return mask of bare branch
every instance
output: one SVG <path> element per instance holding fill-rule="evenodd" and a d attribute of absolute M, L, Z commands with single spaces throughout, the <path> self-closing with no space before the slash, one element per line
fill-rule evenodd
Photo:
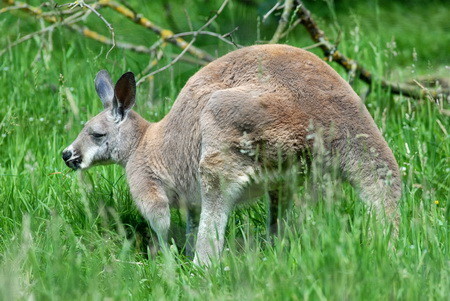
<path fill-rule="evenodd" d="M 70 24 L 61 24 L 87 37 L 112 46 L 108 52 L 109 53 L 115 46 L 140 53 L 150 53 L 162 44 L 168 42 L 173 44 L 183 49 L 187 47 L 189 43 L 180 38 L 185 35 L 194 35 L 194 32 L 176 35 L 171 31 L 160 27 L 154 24 L 146 18 L 139 15 L 131 9 L 115 2 L 108 0 L 101 0 L 92 4 L 87 4 L 84 0 L 63 4 L 56 7 L 52 7 L 55 11 L 45 12 L 39 7 L 35 7 L 28 4 L 12 0 L 2 0 L 9 6 L 1 10 L 6 12 L 13 9 L 22 10 L 41 18 L 50 23 L 57 23 L 65 15 L 73 14 L 73 10 L 79 9 L 80 12 L 84 8 L 90 12 L 94 12 L 106 25 L 112 34 L 112 40 L 86 27 L 81 27 L 72 23 Z M 152 30 L 162 38 L 151 47 L 148 47 L 115 41 L 114 30 L 111 24 L 98 12 L 97 7 L 103 7 L 105 6 L 109 7 L 137 23 Z M 184 61 L 193 62 L 197 64 L 205 65 L 205 61 L 212 61 L 214 58 L 204 51 L 190 44 L 188 52 L 199 60 L 191 58 L 183 59 Z M 222 35 L 202 30 L 198 34 L 214 36 L 227 43 L 239 47 L 233 41 L 225 38 L 235 31 Z M 209 26 L 216 16 L 214 16 L 206 26 Z M 62 10 L 57 10 L 57 8 L 68 7 L 68 9 Z M 87 11 L 84 16 L 87 17 Z"/>
<path fill-rule="evenodd" d="M 283 39 L 284 38 L 293 30 L 301 23 L 299 19 L 296 19 L 287 29 L 284 33 L 281 34 L 280 39 Z"/>
<path fill-rule="evenodd" d="M 310 12 L 304 5 L 301 0 L 295 0 L 299 8 L 297 11 L 297 15 L 313 40 L 317 43 L 316 45 L 321 48 L 325 55 L 327 60 L 336 62 L 349 72 L 355 71 L 355 72 L 360 79 L 369 84 L 375 82 L 374 76 L 358 62 L 352 59 L 348 58 L 343 54 L 337 50 L 336 46 L 331 43 L 312 17 Z M 420 99 L 427 95 L 431 97 L 435 100 L 440 97 L 447 98 L 449 97 L 449 91 L 426 91 L 422 88 L 418 89 L 416 87 L 406 86 L 396 83 L 391 83 L 381 79 L 380 82 L 382 88 L 389 91 L 394 94 L 399 94 L 416 99 Z"/>
<path fill-rule="evenodd" d="M 69 25 L 77 22 L 80 21 L 84 14 L 83 12 L 79 12 L 64 20 L 65 21 L 59 23 L 55 23 L 40 30 L 26 35 L 10 44 L 5 48 L 1 50 L 0 51 L 0 57 L 6 52 L 12 48 L 34 37 L 53 30 L 55 28 L 62 25 Z"/>
<path fill-rule="evenodd" d="M 43 10 L 39 7 L 35 7 L 28 4 L 17 1 L 11 0 L 3 0 L 4 3 L 10 7 L 14 7 L 17 9 L 25 11 L 34 15 L 38 17 L 42 17 L 45 20 L 52 23 L 56 23 L 57 21 L 56 17 L 54 16 L 47 16 L 43 15 Z M 5 9 L 9 7 L 4 7 L 0 12 L 3 12 L 3 9 Z"/>
<path fill-rule="evenodd" d="M 194 43 L 196 39 L 194 37 L 181 53 L 177 56 L 168 64 L 155 71 L 152 72 L 144 76 L 137 81 L 136 85 L 139 86 L 142 82 L 158 73 L 163 71 L 169 68 L 179 61 L 182 56 L 187 52 L 190 46 Z"/>
<path fill-rule="evenodd" d="M 117 47 L 122 49 L 129 50 L 139 53 L 152 54 L 155 50 L 155 49 L 141 45 L 136 45 L 129 43 L 114 41 L 105 36 L 98 33 L 92 30 L 87 27 L 81 27 L 75 24 L 66 24 L 66 26 L 83 35 L 89 38 L 105 44 L 112 45 L 114 44 Z"/>
<path fill-rule="evenodd" d="M 69 15 L 73 14 L 79 10 L 81 10 L 76 8 L 72 9 L 61 10 L 57 9 L 60 7 L 56 7 L 53 11 L 44 12 L 43 11 L 42 16 L 60 16 Z"/>
<path fill-rule="evenodd" d="M 70 9 L 72 9 L 77 6 L 81 8 L 85 7 L 87 8 L 95 14 L 103 21 L 108 28 L 111 34 L 112 40 L 111 38 L 112 44 L 110 45 L 112 45 L 108 52 L 107 51 L 106 57 L 108 57 L 109 53 L 112 51 L 115 46 L 115 33 L 114 29 L 110 23 L 92 6 L 88 4 L 83 0 L 77 0 L 74 2 L 69 4 Z"/>
<path fill-rule="evenodd" d="M 195 32 L 193 33 L 193 37 L 191 41 L 189 43 L 177 57 L 176 57 L 168 64 L 159 69 L 152 72 L 140 78 L 136 84 L 139 85 L 148 78 L 154 76 L 154 75 L 167 69 L 174 65 L 174 64 L 180 60 L 193 44 L 195 42 L 198 35 L 201 31 L 207 27 L 216 19 L 226 6 L 228 4 L 229 0 L 225 0 L 222 4 L 219 9 L 214 16 L 209 19 L 206 23 Z"/>
<path fill-rule="evenodd" d="M 28 40 L 38 35 L 51 31 L 55 28 L 60 26 L 64 26 L 86 37 L 101 43 L 109 45 L 115 44 L 115 47 L 140 53 L 147 54 L 154 54 L 159 48 L 164 48 L 166 44 L 164 40 L 160 39 L 150 47 L 128 43 L 115 41 L 97 32 L 92 30 L 85 26 L 80 26 L 76 24 L 92 12 L 92 10 L 83 11 L 80 6 L 76 6 L 72 3 L 69 3 L 57 6 L 56 8 L 67 7 L 71 7 L 64 10 L 56 10 L 48 12 L 44 12 L 41 8 L 35 7 L 28 4 L 9 0 L 3 0 L 8 4 L 13 6 L 6 7 L 0 11 L 4 12 L 14 10 L 22 10 L 44 20 L 53 24 L 43 29 L 25 36 L 10 44 L 7 48 L 0 51 L 0 57 L 5 52 L 19 44 Z M 183 57 L 178 60 L 183 61 L 191 64 L 202 65 L 206 64 L 204 60 L 200 60 L 188 57 Z M 64 15 L 69 15 L 62 23 L 57 21 Z M 231 42 L 225 39 L 229 44 L 233 42 Z M 175 58 L 177 56 L 173 55 L 171 57 Z M 79 17 L 79 18 L 73 21 L 73 19 Z M 12 9 L 5 9 L 7 8 L 14 8 Z"/>
<path fill-rule="evenodd" d="M 323 44 L 320 42 L 318 43 L 316 43 L 308 46 L 302 47 L 302 49 L 307 50 L 313 49 L 321 46 Z"/>
<path fill-rule="evenodd" d="M 231 35 L 231 33 L 229 33 L 222 35 L 214 32 L 208 31 L 199 31 L 201 32 L 195 31 L 191 31 L 187 32 L 183 32 L 172 36 L 173 38 L 189 36 L 196 34 L 202 35 L 206 35 L 213 36 L 228 44 L 232 45 L 238 48 L 242 48 L 244 46 L 234 43 L 234 42 L 227 39 L 226 38 L 226 37 Z"/>
<path fill-rule="evenodd" d="M 202 66 L 205 66 L 209 63 L 203 60 L 200 60 L 194 57 L 185 55 L 178 60 L 181 61 L 182 61 L 190 64 Z M 173 60 L 174 59 L 178 56 L 174 54 L 170 54 L 170 56 Z"/>
<path fill-rule="evenodd" d="M 268 17 L 276 10 L 280 7 L 281 1 L 281 0 L 279 1 L 264 15 L 262 19 L 262 22 L 265 22 Z"/>
<path fill-rule="evenodd" d="M 123 15 L 134 22 L 151 30 L 160 36 L 162 40 L 169 42 L 184 50 L 189 44 L 184 40 L 180 38 L 171 38 L 174 34 L 171 30 L 165 29 L 155 24 L 148 19 L 142 16 L 135 13 L 126 7 L 117 3 L 113 1 L 107 0 L 100 0 L 99 3 L 100 5 L 112 8 L 117 12 Z M 202 60 L 209 61 L 215 60 L 212 56 L 204 51 L 196 47 L 191 45 L 188 50 L 189 53 Z"/>
<path fill-rule="evenodd" d="M 18 10 L 26 9 L 27 7 L 27 5 L 25 4 L 18 4 L 20 5 L 5 7 L 0 9 L 0 14 L 4 13 L 9 11 Z"/>
<path fill-rule="evenodd" d="M 289 17 L 291 13 L 293 6 L 293 0 L 285 0 L 285 2 L 283 12 L 279 21 L 279 24 L 272 38 L 269 43 L 273 44 L 278 42 L 280 40 L 281 36 L 285 30 L 285 28 L 288 23 Z"/>

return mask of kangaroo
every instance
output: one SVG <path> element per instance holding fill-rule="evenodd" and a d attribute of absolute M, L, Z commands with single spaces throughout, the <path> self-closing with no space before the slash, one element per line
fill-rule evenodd
<path fill-rule="evenodd" d="M 63 151 L 62 158 L 71 169 L 86 169 L 96 164 L 117 163 L 125 168 L 130 191 L 137 206 L 157 235 L 161 245 L 167 240 L 170 223 L 170 206 L 184 203 L 188 210 L 188 232 L 192 233 L 196 209 L 200 211 L 194 261 L 198 264 L 207 264 L 222 251 L 227 220 L 235 205 L 251 194 L 257 195 L 262 191 L 261 184 L 265 171 L 271 170 L 276 174 L 279 160 L 289 161 L 290 155 L 310 153 L 313 158 L 318 152 L 314 150 L 321 132 L 321 143 L 327 151 L 325 161 L 336 160 L 341 175 L 359 191 L 360 198 L 376 211 L 377 215 L 384 216 L 397 227 L 397 207 L 401 192 L 401 183 L 398 166 L 390 149 L 361 100 L 346 81 L 316 55 L 301 49 L 285 45 L 257 45 L 236 50 L 212 62 L 193 75 L 181 91 L 169 113 L 159 122 L 149 123 L 131 109 L 135 103 L 136 87 L 133 72 L 124 73 L 114 87 L 107 71 L 101 70 L 95 78 L 95 87 L 105 109 L 87 123 L 75 141 Z"/>

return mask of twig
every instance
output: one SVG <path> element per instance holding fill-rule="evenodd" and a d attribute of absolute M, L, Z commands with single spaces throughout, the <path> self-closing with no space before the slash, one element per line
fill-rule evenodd
<path fill-rule="evenodd" d="M 18 4 L 20 5 L 5 7 L 0 9 L 0 14 L 10 11 L 17 10 L 26 9 L 27 4 Z"/>
<path fill-rule="evenodd" d="M 273 44 L 278 42 L 280 40 L 281 36 L 283 33 L 287 24 L 288 24 L 289 17 L 291 13 L 293 6 L 293 0 L 285 0 L 283 12 L 279 21 L 279 24 L 272 38 L 269 43 Z"/>
<path fill-rule="evenodd" d="M 203 35 L 207 35 L 216 37 L 222 41 L 226 43 L 234 46 L 238 48 L 242 48 L 244 46 L 234 43 L 234 42 L 227 39 L 226 38 L 226 37 L 232 35 L 230 34 L 236 30 L 233 30 L 232 32 L 222 35 L 214 32 L 208 31 L 203 31 L 197 32 L 199 31 L 194 31 L 184 32 L 173 35 L 174 38 L 181 37 L 190 36 L 196 34 Z"/>
<path fill-rule="evenodd" d="M 156 33 L 160 35 L 161 40 L 156 43 L 158 46 L 165 42 L 169 42 L 183 49 L 189 44 L 180 37 L 174 37 L 174 32 L 162 28 L 154 24 L 150 21 L 134 12 L 129 8 L 108 0 L 101 0 L 94 5 L 88 5 L 93 9 L 89 12 L 97 11 L 95 6 L 107 6 L 147 28 L 151 29 Z M 28 4 L 19 2 L 12 0 L 2 0 L 8 5 L 17 9 L 23 10 L 38 17 L 42 18 L 46 21 L 52 23 L 58 23 L 57 17 L 71 13 L 70 9 L 54 12 L 43 12 L 41 8 L 35 7 Z M 73 23 L 71 27 L 65 23 L 65 26 L 87 37 L 106 44 L 113 45 L 115 41 L 87 28 L 81 28 Z M 204 51 L 191 45 L 188 49 L 188 52 L 200 60 L 195 60 L 191 58 L 181 59 L 184 61 L 202 65 L 215 59 Z M 115 45 L 120 48 L 130 50 L 141 53 L 148 53 L 153 50 L 153 46 L 149 48 L 143 46 L 124 43 L 119 43 Z M 57 7 L 84 7 L 88 8 L 86 2 L 79 2 L 60 5 Z M 225 35 L 213 35 L 223 41 L 238 47 L 234 42 L 226 39 L 231 33 Z M 199 34 L 212 35 L 208 32 L 203 31 Z M 103 18 L 104 22 L 107 20 Z"/>
<path fill-rule="evenodd" d="M 35 7 L 28 4 L 17 1 L 11 0 L 3 0 L 3 2 L 7 4 L 6 5 L 15 7 L 20 10 L 22 10 L 42 18 L 47 21 L 53 23 L 57 22 L 57 20 L 55 16 L 44 16 L 43 13 L 42 9 L 39 7 Z"/>
<path fill-rule="evenodd" d="M 139 53 L 151 54 L 155 52 L 155 49 L 141 45 L 134 45 L 134 44 L 115 41 L 113 42 L 111 39 L 92 30 L 87 27 L 81 27 L 75 24 L 64 24 L 69 28 L 89 38 L 105 44 L 112 45 L 114 44 L 116 48 L 117 47 L 122 49 L 129 50 Z"/>
<path fill-rule="evenodd" d="M 176 57 L 168 64 L 159 69 L 152 72 L 144 76 L 138 80 L 136 84 L 137 86 L 139 85 L 148 78 L 153 76 L 158 73 L 163 71 L 169 68 L 175 64 L 186 53 L 196 40 L 197 37 L 199 33 L 209 26 L 218 16 L 223 10 L 226 6 L 228 4 L 229 0 L 225 0 L 220 7 L 214 16 L 209 19 L 205 24 L 194 33 L 193 32 L 193 37 L 189 43 L 177 57 Z"/>
<path fill-rule="evenodd" d="M 148 74 L 139 79 L 136 84 L 138 87 L 144 81 L 148 78 L 152 77 L 152 76 L 169 68 L 179 61 L 179 60 L 188 50 L 191 45 L 195 42 L 196 38 L 193 38 L 188 45 L 184 48 L 182 52 L 177 56 L 168 64 L 164 66 L 159 69 Z"/>
<path fill-rule="evenodd" d="M 171 30 L 165 29 L 155 24 L 148 19 L 142 16 L 135 13 L 131 10 L 124 6 L 117 3 L 113 1 L 107 0 L 100 0 L 99 3 L 100 5 L 112 8 L 119 13 L 123 15 L 134 22 L 151 30 L 160 36 L 163 40 L 173 44 L 180 48 L 184 50 L 189 44 L 184 40 L 180 38 L 171 38 L 174 34 Z M 191 45 L 188 50 L 189 53 L 193 55 L 202 60 L 210 61 L 215 59 L 209 54 L 201 49 Z"/>
<path fill-rule="evenodd" d="M 119 48 L 132 51 L 139 53 L 150 54 L 156 53 L 159 48 L 164 48 L 168 43 L 156 43 L 150 47 L 128 43 L 116 41 L 116 47 Z M 75 24 L 66 24 L 67 27 L 73 30 L 86 37 L 105 44 L 111 45 L 112 43 L 111 39 L 92 30 L 87 27 L 81 27 Z M 197 60 L 192 58 L 184 57 L 179 60 L 192 64 L 197 65 L 206 65 L 205 61 Z M 155 60 L 154 60 L 149 64 L 152 68 L 155 64 Z M 174 54 L 173 58 L 177 57 Z"/>
<path fill-rule="evenodd" d="M 368 84 L 372 84 L 375 80 L 372 74 L 359 63 L 357 61 L 348 58 L 336 49 L 336 46 L 331 43 L 312 17 L 310 12 L 304 5 L 301 0 L 295 0 L 299 8 L 297 11 L 297 15 L 301 22 L 305 27 L 311 37 L 323 51 L 327 60 L 334 61 L 344 67 L 349 73 L 354 67 L 359 78 Z M 384 80 L 380 80 L 381 87 L 384 89 L 389 91 L 394 94 L 400 94 L 404 96 L 417 99 L 421 99 L 424 95 L 428 94 L 434 99 L 441 97 L 447 98 L 450 94 L 444 91 L 440 92 L 436 91 L 425 91 L 422 89 L 418 89 L 414 87 L 404 87 L 397 83 L 390 83 Z"/>
<path fill-rule="evenodd" d="M 293 25 L 290 25 L 286 31 L 281 34 L 280 39 L 282 39 L 286 37 L 290 32 L 298 26 L 301 22 L 299 19 L 297 19 L 291 24 Z"/>
<path fill-rule="evenodd" d="M 81 11 L 74 13 L 72 9 L 56 12 L 43 12 L 40 8 L 34 7 L 24 3 L 16 2 L 12 1 L 12 3 L 19 3 L 12 8 L 24 10 L 37 16 L 42 18 L 47 21 L 54 24 L 41 30 L 27 35 L 10 44 L 7 48 L 0 51 L 0 56 L 4 54 L 4 52 L 33 37 L 52 30 L 57 27 L 63 25 L 87 37 L 102 43 L 110 45 L 115 44 L 119 48 L 134 51 L 140 53 L 144 53 L 149 54 L 153 53 L 155 49 L 139 45 L 135 45 L 127 43 L 116 42 L 86 27 L 81 27 L 75 24 L 80 20 L 72 21 L 74 16 L 77 17 L 86 14 Z M 74 15 L 68 17 L 64 22 L 57 22 L 56 15 L 61 13 L 66 14 L 70 13 Z M 70 5 L 71 3 L 58 6 L 61 7 Z M 3 9 L 9 8 L 7 6 Z"/>
<path fill-rule="evenodd" d="M 109 53 L 112 51 L 115 46 L 115 33 L 114 29 L 110 23 L 92 6 L 88 4 L 83 0 L 77 0 L 74 2 L 69 4 L 69 7 L 72 9 L 77 6 L 81 8 L 85 7 L 87 8 L 95 14 L 103 21 L 108 28 L 111 34 L 111 40 L 112 42 L 111 47 L 106 54 L 106 57 L 108 57 Z"/>
<path fill-rule="evenodd" d="M 1 50 L 0 51 L 0 57 L 6 52 L 12 48 L 34 37 L 42 34 L 46 32 L 51 31 L 55 28 L 61 25 L 69 25 L 77 22 L 81 20 L 82 16 L 85 13 L 81 12 L 77 12 L 79 13 L 73 15 L 69 18 L 68 18 L 64 21 L 59 23 L 55 23 L 40 30 L 26 35 L 10 44 L 5 48 Z"/>
<path fill-rule="evenodd" d="M 140 78 L 150 71 L 153 67 L 157 65 L 163 56 L 163 52 L 161 51 L 156 53 L 156 58 L 150 60 L 150 61 L 146 68 L 140 72 L 137 78 Z M 185 55 L 178 59 L 178 61 L 182 61 L 195 65 L 206 66 L 207 62 L 190 57 L 188 57 Z M 172 54 L 170 58 L 174 60 L 179 55 Z M 167 46 L 167 43 L 165 43 L 160 46 L 164 48 L 166 44 Z"/>
<path fill-rule="evenodd" d="M 181 61 L 191 64 L 196 65 L 205 66 L 209 63 L 207 61 L 201 60 L 191 56 L 187 56 L 185 55 L 178 60 Z M 170 54 L 171 58 L 174 59 L 178 56 L 174 54 Z"/>
<path fill-rule="evenodd" d="M 19 10 L 23 10 L 38 17 L 43 19 L 48 22 L 53 23 L 52 25 L 39 31 L 35 32 L 23 37 L 9 45 L 7 49 L 0 51 L 0 56 L 4 54 L 4 52 L 33 37 L 42 34 L 59 26 L 63 25 L 76 32 L 86 37 L 104 44 L 112 45 L 113 41 L 109 38 L 84 26 L 85 27 L 75 24 L 91 12 L 90 10 L 87 12 L 77 11 L 74 14 L 74 11 L 70 9 L 54 12 L 44 12 L 39 8 L 24 3 L 8 0 L 4 0 L 7 4 L 14 5 L 13 8 Z M 122 49 L 133 51 L 139 53 L 150 54 L 155 53 L 158 48 L 165 47 L 166 43 L 162 40 L 160 40 L 150 47 L 128 43 L 115 41 L 115 46 Z M 179 59 L 191 64 L 200 65 L 206 65 L 205 61 L 187 57 L 184 57 Z M 56 16 L 63 14 L 64 15 L 68 15 L 69 13 L 73 15 L 68 17 L 62 22 L 58 22 Z M 81 16 L 80 19 L 73 22 L 67 22 L 73 19 L 74 16 Z M 60 7 L 68 6 L 72 3 L 66 3 L 68 4 L 57 6 Z"/>
<path fill-rule="evenodd" d="M 262 22 L 265 22 L 268 17 L 277 9 L 278 9 L 281 3 L 281 0 L 279 1 L 264 15 L 262 19 Z"/>
<path fill-rule="evenodd" d="M 318 43 L 316 43 L 308 46 L 302 47 L 302 49 L 307 50 L 313 49 L 321 46 L 323 44 L 320 42 Z"/>
<path fill-rule="evenodd" d="M 72 14 L 77 11 L 77 9 L 73 9 L 61 10 L 55 9 L 54 11 L 44 12 L 43 11 L 42 16 L 59 16 L 68 15 Z M 58 8 L 57 6 L 56 8 Z"/>
<path fill-rule="evenodd" d="M 52 14 L 47 12 L 43 12 L 41 8 L 32 6 L 28 4 L 17 1 L 11 0 L 3 0 L 6 4 L 17 8 L 18 9 L 26 11 L 51 23 L 56 23 L 51 28 L 58 27 L 56 26 L 63 25 L 68 26 L 77 22 L 70 22 L 64 21 L 59 23 L 56 17 L 58 15 L 62 12 L 56 12 Z M 115 37 L 114 30 L 112 26 L 96 9 L 96 8 L 84 2 L 84 0 L 79 0 L 72 3 L 63 4 L 58 6 L 59 7 L 69 6 L 71 9 L 63 11 L 64 14 L 68 14 L 70 10 L 78 6 L 81 8 L 86 7 L 90 12 L 94 12 L 106 25 L 111 32 L 112 40 L 111 47 L 107 54 L 114 48 L 115 44 Z M 85 17 L 89 14 L 81 11 L 74 13 L 73 16 L 79 13 L 83 13 Z M 71 19 L 73 17 L 71 16 L 65 20 Z M 37 32 L 27 39 L 39 33 Z M 43 32 L 48 31 L 44 29 Z"/>

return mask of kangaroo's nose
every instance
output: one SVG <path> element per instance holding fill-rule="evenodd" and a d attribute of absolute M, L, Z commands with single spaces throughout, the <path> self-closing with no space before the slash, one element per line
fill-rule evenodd
<path fill-rule="evenodd" d="M 72 157 L 72 152 L 69 150 L 65 150 L 64 152 L 63 150 L 62 157 L 65 162 L 66 161 Z"/>

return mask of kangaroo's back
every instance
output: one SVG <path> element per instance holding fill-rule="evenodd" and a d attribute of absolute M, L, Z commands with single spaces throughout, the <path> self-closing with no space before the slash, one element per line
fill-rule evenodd
<path fill-rule="evenodd" d="M 312 118 L 318 126 L 330 126 L 331 122 L 335 127 L 352 128 L 359 128 L 359 124 L 369 122 L 372 126 L 376 127 L 359 98 L 348 83 L 323 61 L 315 55 L 305 50 L 285 45 L 259 45 L 244 48 L 234 51 L 214 61 L 192 76 L 180 93 L 166 119 L 169 124 L 178 128 L 177 123 L 182 123 L 181 127 L 185 127 L 187 121 L 194 122 L 199 119 L 201 112 L 211 96 L 216 91 L 243 86 L 256 87 L 261 91 L 282 96 L 283 101 L 288 101 L 298 105 L 294 109 L 304 112 L 307 124 Z M 355 116 L 365 119 L 361 122 Z"/>
<path fill-rule="evenodd" d="M 208 99 L 201 96 L 210 94 L 217 90 L 243 86 L 256 85 L 264 88 L 268 91 L 283 89 L 279 93 L 288 91 L 295 96 L 306 112 L 323 111 L 323 104 L 332 105 L 332 99 L 344 98 L 353 99 L 353 103 L 358 103 L 358 97 L 347 83 L 329 66 L 315 55 L 302 49 L 286 45 L 258 45 L 244 48 L 234 51 L 210 63 L 192 76 L 180 93 L 171 111 L 175 114 L 188 108 L 195 108 L 199 114 Z"/>

